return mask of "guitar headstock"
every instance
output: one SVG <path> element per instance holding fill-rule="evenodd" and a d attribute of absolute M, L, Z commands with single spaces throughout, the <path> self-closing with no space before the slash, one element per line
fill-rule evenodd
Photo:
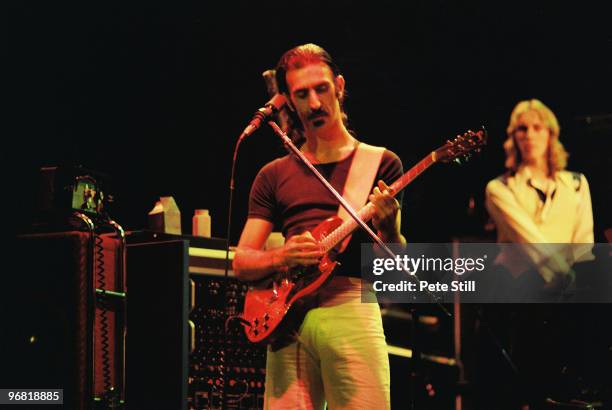
<path fill-rule="evenodd" d="M 445 162 L 450 162 L 452 161 L 461 162 L 461 158 L 467 160 L 471 154 L 472 151 L 477 152 L 487 143 L 487 133 L 484 126 L 476 132 L 469 130 L 463 134 L 458 136 L 452 140 L 450 140 L 443 146 L 434 151 L 436 161 Z"/>

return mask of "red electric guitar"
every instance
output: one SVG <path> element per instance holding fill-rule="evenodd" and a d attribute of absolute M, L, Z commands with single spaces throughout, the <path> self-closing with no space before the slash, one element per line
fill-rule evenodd
<path fill-rule="evenodd" d="M 244 309 L 241 321 L 245 327 L 246 336 L 252 342 L 272 342 L 278 335 L 278 328 L 295 302 L 315 292 L 329 280 L 337 263 L 333 258 L 335 248 L 359 226 L 352 218 L 343 221 L 337 216 L 332 216 L 321 223 L 310 233 L 327 253 L 316 267 L 305 267 L 274 274 L 267 278 L 252 284 L 245 297 Z M 390 186 L 395 193 L 399 192 L 430 166 L 437 162 L 459 161 L 460 157 L 467 157 L 471 151 L 477 151 L 486 144 L 487 131 L 483 128 L 476 132 L 468 131 L 429 154 Z M 374 205 L 369 202 L 357 212 L 359 216 L 366 223 L 374 214 Z"/>

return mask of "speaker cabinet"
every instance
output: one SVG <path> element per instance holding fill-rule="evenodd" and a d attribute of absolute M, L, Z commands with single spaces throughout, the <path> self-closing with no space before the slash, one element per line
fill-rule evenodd
<path fill-rule="evenodd" d="M 1 385 L 6 388 L 64 388 L 64 403 L 67 408 L 85 409 L 92 394 L 93 376 L 88 365 L 92 362 L 93 350 L 92 316 L 93 310 L 93 293 L 88 271 L 88 235 L 80 232 L 24 236 L 17 239 L 15 249 L 9 255 L 13 266 L 3 274 L 5 285 L 2 300 L 3 334 L 0 338 L 2 356 Z"/>
<path fill-rule="evenodd" d="M 188 344 L 189 284 L 188 271 L 188 242 L 180 239 L 156 240 L 148 236 L 128 235 L 127 258 L 128 325 L 126 353 L 126 374 L 127 406 L 131 409 L 172 409 L 187 410 Z"/>

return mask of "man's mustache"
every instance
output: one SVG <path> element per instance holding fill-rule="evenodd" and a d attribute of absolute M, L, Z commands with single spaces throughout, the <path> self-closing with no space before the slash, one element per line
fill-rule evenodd
<path fill-rule="evenodd" d="M 318 110 L 310 113 L 307 118 L 309 120 L 313 120 L 321 117 L 325 117 L 328 116 L 327 112 L 324 110 Z"/>

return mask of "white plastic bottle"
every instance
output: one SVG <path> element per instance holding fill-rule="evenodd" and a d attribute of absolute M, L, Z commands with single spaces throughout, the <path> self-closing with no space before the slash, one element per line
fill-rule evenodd
<path fill-rule="evenodd" d="M 207 237 L 211 237 L 211 218 L 208 209 L 196 209 L 194 215 L 192 219 L 192 235 L 195 236 Z"/>

